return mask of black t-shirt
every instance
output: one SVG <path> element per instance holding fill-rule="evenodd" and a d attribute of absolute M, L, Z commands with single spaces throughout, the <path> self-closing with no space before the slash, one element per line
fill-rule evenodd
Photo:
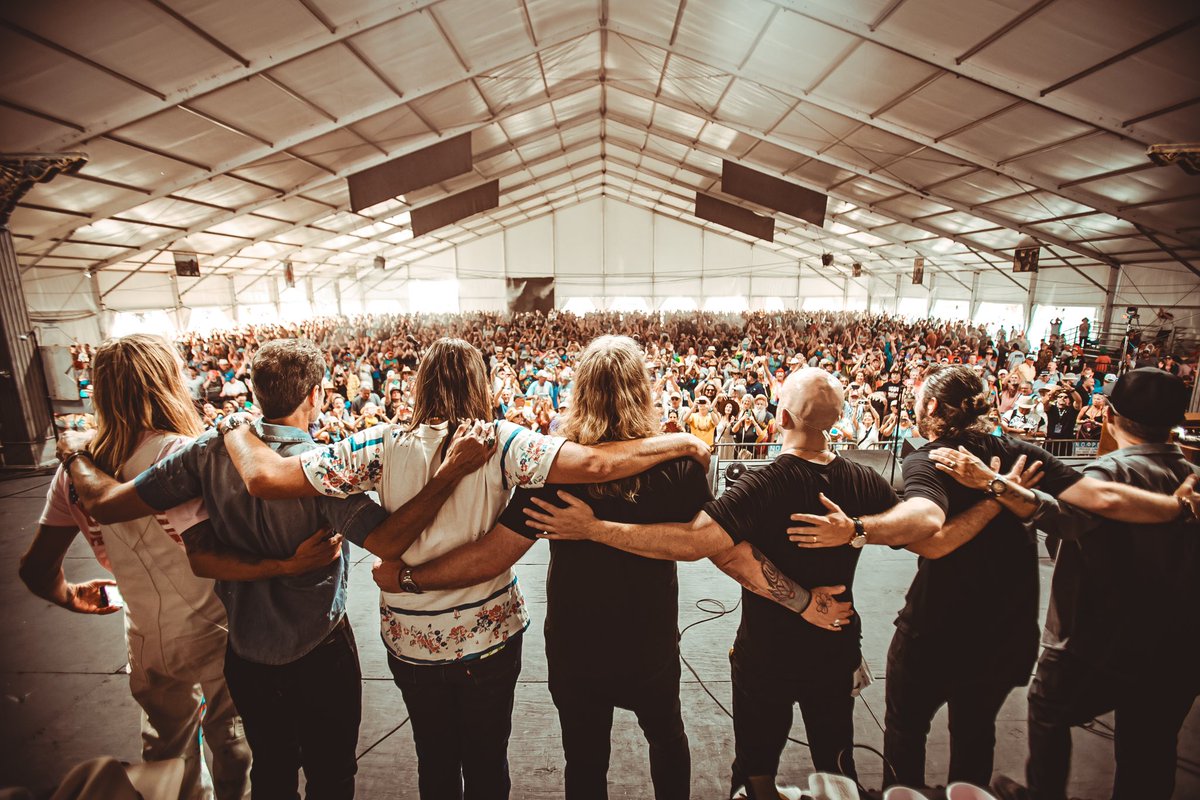
<path fill-rule="evenodd" d="M 1046 434 L 1049 439 L 1073 439 L 1075 434 L 1075 425 L 1078 413 L 1074 407 L 1070 406 L 1064 409 L 1054 405 L 1046 409 L 1047 424 L 1046 429 Z"/>
<path fill-rule="evenodd" d="M 828 513 L 818 497 L 821 492 L 840 505 L 849 516 L 864 516 L 883 512 L 899 501 L 888 483 L 873 470 L 838 457 L 826 465 L 816 464 L 791 454 L 782 454 L 767 466 L 746 472 L 719 497 L 703 508 L 736 542 L 748 541 L 775 564 L 783 574 L 803 587 L 845 585 L 848 591 L 838 599 L 853 601 L 853 581 L 860 550 L 847 545 L 833 548 L 809 549 L 799 548 L 786 537 L 791 513 Z M 743 589 L 743 611 L 737 646 L 738 650 L 795 667 L 799 659 L 822 658 L 852 669 L 858 665 L 861 627 L 857 613 L 841 632 L 828 631 L 809 624 L 799 614 Z"/>
<path fill-rule="evenodd" d="M 903 631 L 953 651 L 961 657 L 976 658 L 979 668 L 999 671 L 1021 684 L 1027 680 L 1037 653 L 1039 635 L 1037 546 L 1035 534 L 1013 515 L 1003 510 L 971 541 L 940 559 L 919 558 L 918 570 L 895 624 Z M 922 497 L 942 508 L 948 520 L 983 499 L 984 492 L 967 488 L 936 468 L 928 453 L 940 447 L 957 448 L 960 444 L 987 463 L 994 456 L 1000 457 L 1002 474 L 1009 471 L 1020 454 L 1044 462 L 1042 481 L 1037 488 L 1056 496 L 1083 477 L 1038 446 L 1016 438 L 979 433 L 971 433 L 930 442 L 904 459 L 904 498 Z"/>
<path fill-rule="evenodd" d="M 901 398 L 904 386 L 902 383 L 889 381 L 884 383 L 880 387 L 880 391 L 884 393 L 888 400 L 889 408 L 892 402 L 898 402 Z"/>
<path fill-rule="evenodd" d="M 546 635 L 547 657 L 551 667 L 586 675 L 605 676 L 622 675 L 635 676 L 662 669 L 664 663 L 678 656 L 678 588 L 675 561 L 646 558 L 590 541 L 551 541 L 547 585 Z M 592 497 L 588 485 L 549 485 L 539 490 L 517 490 L 498 522 L 527 538 L 536 538 L 539 529 L 529 524 L 524 512 L 533 496 L 559 505 L 555 491 L 562 489 L 587 502 L 600 519 L 628 523 L 691 522 L 711 496 L 705 471 L 692 459 L 678 459 L 660 464 L 641 474 L 642 483 L 635 503 L 615 496 Z"/>

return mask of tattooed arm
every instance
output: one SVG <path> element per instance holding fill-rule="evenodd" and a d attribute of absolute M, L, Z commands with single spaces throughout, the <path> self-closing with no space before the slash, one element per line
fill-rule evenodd
<path fill-rule="evenodd" d="M 847 624 L 853 613 L 851 604 L 835 600 L 833 596 L 845 591 L 845 586 L 815 587 L 810 590 L 799 585 L 785 575 L 763 553 L 748 542 L 742 542 L 710 557 L 714 565 L 733 578 L 747 590 L 773 601 L 801 615 L 809 623 L 826 630 L 837 631 Z"/>
<path fill-rule="evenodd" d="M 266 558 L 258 554 L 227 546 L 218 541 L 210 521 L 206 520 L 184 532 L 182 536 L 192 570 L 197 576 L 226 581 L 253 581 L 282 576 L 303 574 L 330 564 L 341 556 L 342 537 L 339 533 L 330 538 L 328 529 L 319 530 L 298 546 L 293 556 L 287 559 Z"/>

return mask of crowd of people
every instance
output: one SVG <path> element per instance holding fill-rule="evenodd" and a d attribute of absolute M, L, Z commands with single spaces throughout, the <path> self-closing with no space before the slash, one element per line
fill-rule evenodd
<path fill-rule="evenodd" d="M 802 366 L 818 366 L 836 376 L 844 389 L 843 411 L 830 434 L 839 447 L 901 450 L 903 441 L 915 435 L 915 388 L 922 370 L 932 364 L 966 364 L 985 381 L 991 431 L 1041 442 L 1058 455 L 1094 454 L 1094 447 L 1074 443 L 1099 441 L 1104 406 L 1118 375 L 1133 368 L 1156 365 L 1189 383 L 1194 379 L 1196 353 L 1183 358 L 1153 341 L 1134 343 L 1126 353 L 1085 352 L 1086 334 L 1068 343 L 1054 324 L 1047 338 L 1033 342 L 1017 328 L 992 330 L 961 321 L 909 320 L 860 313 L 646 314 L 637 313 L 576 315 L 557 313 L 388 316 L 319 319 L 296 325 L 252 325 L 230 331 L 183 335 L 177 343 L 188 369 L 187 388 L 200 407 L 206 429 L 238 410 L 256 411 L 248 366 L 260 342 L 279 336 L 303 336 L 321 346 L 329 361 L 321 413 L 309 430 L 317 442 L 330 443 L 380 423 L 405 424 L 412 418 L 413 379 L 423 349 L 440 336 L 460 336 L 488 357 L 492 415 L 548 435 L 557 429 L 557 418 L 571 406 L 576 362 L 585 343 L 604 333 L 628 334 L 645 348 L 654 404 L 665 432 L 690 432 L 715 449 L 721 459 L 765 456 L 782 436 L 775 420 L 779 394 L 787 374 Z M 90 344 L 71 348 L 82 392 L 91 391 Z"/>
<path fill-rule="evenodd" d="M 512 566 L 540 538 L 550 539 L 544 624 L 549 688 L 561 726 L 566 798 L 605 798 L 614 708 L 633 710 L 647 741 L 654 797 L 689 798 L 691 761 L 680 693 L 677 561 L 707 558 L 744 588 L 740 625 L 731 650 L 733 747 L 729 797 L 777 798 L 775 779 L 798 703 L 816 770 L 855 779 L 853 697 L 862 684 L 861 621 L 853 602 L 858 557 L 866 544 L 905 548 L 920 556 L 887 656 L 885 782 L 926 787 L 926 742 L 938 708 L 950 706 L 949 782 L 991 783 L 997 714 L 1013 688 L 1029 683 L 1029 788 L 998 780 L 1005 797 L 1066 798 L 1072 727 L 1116 709 L 1116 800 L 1168 800 L 1174 788 L 1176 736 L 1200 686 L 1186 669 L 1164 686 L 1163 670 L 1200 656 L 1200 583 L 1194 471 L 1169 436 L 1188 406 L 1190 369 L 1149 351 L 1089 362 L 1072 346 L 958 323 L 910 322 L 863 314 L 704 315 L 470 315 L 322 320 L 166 341 L 141 334 L 108 341 L 88 354 L 97 430 L 60 435 L 61 466 L 20 574 L 32 591 L 77 613 L 112 613 L 105 582 L 69 583 L 62 557 L 80 530 L 120 587 L 129 620 L 131 690 L 146 714 L 145 757 L 185 757 L 191 797 L 295 797 L 301 770 L 310 798 L 353 797 L 362 696 L 357 644 L 345 616 L 351 542 L 376 555 L 382 646 L 411 720 L 421 798 L 507 798 L 514 694 L 531 614 Z M 1091 408 L 1117 448 L 1079 473 L 1030 439 L 1045 435 L 1022 418 L 1037 410 L 1058 423 Z M 880 474 L 838 455 L 837 443 L 892 447 L 908 428 L 922 443 L 904 459 L 902 501 Z M 703 467 L 722 443 L 774 460 L 713 494 Z M 1029 521 L 1061 539 L 1044 634 L 1039 613 L 1038 543 Z M 206 768 L 195 728 L 202 721 L 213 762 Z"/>

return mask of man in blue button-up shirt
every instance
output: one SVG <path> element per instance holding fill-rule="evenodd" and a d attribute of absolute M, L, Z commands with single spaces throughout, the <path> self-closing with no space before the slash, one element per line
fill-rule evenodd
<path fill-rule="evenodd" d="M 210 431 L 125 485 L 98 471 L 86 458 L 67 457 L 67 468 L 83 505 L 96 519 L 106 522 L 137 518 L 202 495 L 210 520 L 182 533 L 195 572 L 217 579 L 216 590 L 227 609 L 230 635 L 224 675 L 242 717 L 254 759 L 251 775 L 254 796 L 268 798 L 296 797 L 299 769 L 304 768 L 309 797 L 348 798 L 354 795 L 355 750 L 361 713 L 361 675 L 353 635 L 344 613 L 349 564 L 347 539 L 390 561 L 399 558 L 430 521 L 461 479 L 484 463 L 494 446 L 482 425 L 459 434 L 433 478 L 412 501 L 390 515 L 363 494 L 344 500 L 318 496 L 286 501 L 266 501 L 251 497 L 229 459 L 219 433 Z M 264 413 L 261 439 L 283 455 L 294 455 L 316 446 L 306 431 L 323 400 L 324 356 L 314 344 L 304 340 L 281 340 L 265 343 L 253 359 L 256 398 Z M 60 441 L 60 451 L 81 447 L 79 440 Z M 296 575 L 295 562 L 300 559 L 314 568 Z M 335 532 L 328 538 L 312 534 L 323 529 Z"/>

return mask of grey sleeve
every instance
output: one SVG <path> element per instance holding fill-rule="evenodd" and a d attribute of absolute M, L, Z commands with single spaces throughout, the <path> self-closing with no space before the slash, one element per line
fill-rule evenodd
<path fill-rule="evenodd" d="M 1104 518 L 1060 500 L 1056 497 L 1035 488 L 1031 490 L 1038 500 L 1038 507 L 1030 521 L 1043 531 L 1055 534 L 1065 541 L 1076 541 L 1105 522 Z M 1110 481 L 1116 479 L 1111 470 L 1111 462 L 1107 459 L 1103 459 L 1087 466 L 1084 470 L 1084 476 L 1104 481 Z"/>
<path fill-rule="evenodd" d="M 388 518 L 389 514 L 366 494 L 358 494 L 343 500 L 321 496 L 316 498 L 323 516 L 333 529 L 343 534 L 346 539 L 362 547 L 368 535 L 379 525 Z"/>

